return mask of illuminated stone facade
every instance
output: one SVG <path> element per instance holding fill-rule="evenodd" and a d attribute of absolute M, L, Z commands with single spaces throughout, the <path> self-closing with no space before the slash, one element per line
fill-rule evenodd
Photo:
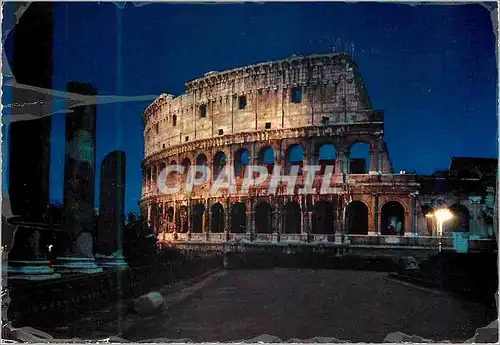
<path fill-rule="evenodd" d="M 373 109 L 356 63 L 344 53 L 293 57 L 285 60 L 266 62 L 220 72 L 210 72 L 185 84 L 185 94 L 176 97 L 163 93 L 143 112 L 145 148 L 145 157 L 142 164 L 143 174 L 141 210 L 162 240 L 220 241 L 244 239 L 252 241 L 337 241 L 335 234 L 365 235 L 397 235 L 404 236 L 427 235 L 427 226 L 420 226 L 423 213 L 418 200 L 419 183 L 416 175 L 394 174 L 384 138 L 384 112 Z M 276 194 L 268 195 L 269 180 L 251 188 L 249 193 L 240 193 L 243 174 L 247 165 L 265 165 L 270 171 L 280 165 L 281 175 L 287 175 L 293 165 L 304 167 L 311 165 L 334 166 L 331 186 L 338 190 L 329 194 L 301 195 L 296 191 L 303 186 L 307 173 L 298 174 L 295 193 L 285 193 L 285 184 L 279 185 Z M 185 166 L 206 165 L 216 174 L 225 165 L 234 168 L 237 192 L 222 190 L 215 194 L 210 193 L 214 178 L 188 192 L 182 189 L 177 194 L 161 194 L 158 185 L 158 176 L 164 167 L 173 164 Z M 362 142 L 370 155 L 368 160 L 351 159 L 351 147 Z M 166 185 L 174 185 L 186 176 L 166 177 Z M 318 191 L 322 173 L 315 175 L 314 186 Z"/>

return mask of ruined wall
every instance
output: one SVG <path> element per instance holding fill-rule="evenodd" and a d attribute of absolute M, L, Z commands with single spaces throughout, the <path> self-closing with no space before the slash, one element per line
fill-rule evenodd
<path fill-rule="evenodd" d="M 208 73 L 204 77 L 187 82 L 185 86 L 185 94 L 174 98 L 170 95 L 162 95 L 145 110 L 144 115 L 145 157 L 168 147 L 193 141 L 224 135 L 269 129 L 281 129 L 315 125 L 370 122 L 381 121 L 380 117 L 373 113 L 369 98 L 356 65 L 353 60 L 342 54 L 329 54 L 262 63 L 217 73 Z M 246 104 L 241 106 L 243 96 Z"/>

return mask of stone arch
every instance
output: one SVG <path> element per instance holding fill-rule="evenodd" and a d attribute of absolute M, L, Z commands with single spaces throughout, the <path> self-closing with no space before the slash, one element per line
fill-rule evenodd
<path fill-rule="evenodd" d="M 219 175 L 223 170 L 227 163 L 227 158 L 226 154 L 222 151 L 219 151 L 214 155 L 213 160 L 212 169 L 213 175 L 213 179 L 216 180 Z"/>
<path fill-rule="evenodd" d="M 175 171 L 170 171 L 169 173 L 165 175 L 165 181 L 166 187 L 172 188 L 173 187 L 174 187 L 177 182 L 177 180 L 179 173 Z M 169 164 L 170 166 L 174 166 L 178 164 L 177 163 L 175 160 L 172 160 Z"/>
<path fill-rule="evenodd" d="M 206 156 L 204 153 L 200 153 L 196 158 L 196 166 L 208 167 L 208 161 Z M 198 171 L 197 170 L 195 178 L 198 179 L 202 177 L 202 172 Z M 207 181 L 207 177 L 203 180 L 206 182 Z M 204 176 L 208 177 L 207 175 Z"/>
<path fill-rule="evenodd" d="M 245 173 L 246 168 L 249 164 L 250 162 L 248 149 L 244 148 L 240 148 L 235 152 L 234 157 L 234 169 L 235 177 L 238 177 L 243 178 Z"/>
<path fill-rule="evenodd" d="M 334 214 L 333 203 L 329 201 L 320 200 L 315 203 L 313 210 L 312 227 L 311 232 L 314 234 L 334 234 L 334 221 L 335 219 Z"/>
<path fill-rule="evenodd" d="M 294 201 L 291 201 L 286 204 L 285 208 L 284 217 L 284 224 L 283 233 L 294 234 L 301 234 L 301 209 L 299 203 Z"/>
<path fill-rule="evenodd" d="M 270 146 L 263 146 L 259 151 L 257 158 L 257 164 L 263 166 L 267 168 L 269 173 L 271 174 L 273 170 L 275 162 L 275 153 L 274 149 Z"/>
<path fill-rule="evenodd" d="M 396 201 L 388 201 L 382 206 L 381 211 L 381 235 L 398 235 L 403 236 L 405 227 L 405 208 L 400 202 Z"/>
<path fill-rule="evenodd" d="M 330 142 L 319 142 L 315 147 L 313 155 L 313 164 L 321 166 L 320 174 L 323 175 L 327 166 L 332 166 L 333 168 L 332 173 L 336 172 L 335 171 L 335 165 L 336 155 L 337 151 L 334 144 Z"/>
<path fill-rule="evenodd" d="M 292 144 L 288 146 L 285 152 L 284 162 L 285 166 L 284 172 L 287 176 L 289 174 L 293 166 L 299 166 L 298 174 L 301 175 L 302 173 L 303 167 L 304 153 L 304 149 L 301 144 Z"/>
<path fill-rule="evenodd" d="M 453 218 L 448 221 L 443 227 L 445 231 L 462 232 L 469 232 L 469 227 L 470 213 L 467 207 L 462 204 L 454 204 L 449 207 L 449 209 L 453 215 Z"/>
<path fill-rule="evenodd" d="M 368 221 L 369 217 L 369 210 L 366 204 L 362 201 L 358 200 L 354 200 L 347 205 L 346 212 L 346 216 L 345 225 L 347 234 L 352 234 L 367 235 L 369 227 Z"/>
<path fill-rule="evenodd" d="M 255 208 L 255 229 L 256 233 L 262 233 L 269 234 L 273 232 L 272 222 L 273 220 L 273 214 L 272 209 L 270 205 L 267 201 L 259 202 Z"/>
<path fill-rule="evenodd" d="M 177 226 L 178 232 L 185 233 L 189 232 L 188 231 L 188 207 L 184 205 L 182 205 L 181 207 L 180 205 L 177 215 Z"/>
<path fill-rule="evenodd" d="M 231 232 L 234 233 L 245 233 L 246 231 L 246 207 L 244 203 L 242 202 L 235 202 L 231 207 Z"/>
<path fill-rule="evenodd" d="M 182 174 L 183 176 L 187 175 L 191 166 L 191 160 L 187 157 L 186 157 L 181 161 L 181 165 L 184 169 Z"/>
<path fill-rule="evenodd" d="M 161 174 L 161 173 L 166 167 L 166 163 L 164 162 L 160 162 L 157 166 L 157 172 L 155 177 L 156 179 L 155 184 L 156 182 L 157 187 L 160 187 L 161 184 L 159 182 Z M 166 175 L 165 177 L 165 183 L 166 181 Z"/>
<path fill-rule="evenodd" d="M 157 176 L 160 176 L 160 174 L 162 171 L 162 170 L 166 168 L 166 163 L 162 161 L 162 163 L 161 161 L 158 165 Z"/>
<path fill-rule="evenodd" d="M 224 232 L 224 211 L 223 207 L 220 203 L 216 203 L 212 205 L 211 210 L 211 232 L 216 233 L 220 233 Z"/>
<path fill-rule="evenodd" d="M 355 140 L 349 147 L 349 157 L 348 172 L 351 174 L 367 174 L 371 168 L 370 166 L 371 156 L 371 145 L 369 142 L 361 140 Z"/>
<path fill-rule="evenodd" d="M 202 203 L 197 203 L 192 207 L 191 224 L 192 230 L 190 230 L 194 233 L 203 233 L 204 231 L 204 219 L 205 207 Z"/>

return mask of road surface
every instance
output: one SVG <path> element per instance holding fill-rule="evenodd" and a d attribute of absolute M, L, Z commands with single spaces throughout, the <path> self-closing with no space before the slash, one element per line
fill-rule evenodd
<path fill-rule="evenodd" d="M 156 338 L 167 338 L 172 339 L 189 338 L 195 341 L 235 341 L 253 338 L 262 334 L 276 335 L 285 341 L 291 338 L 308 339 L 316 336 L 329 337 L 356 342 L 381 342 L 388 333 L 398 331 L 411 335 L 415 334 L 435 340 L 463 341 L 473 336 L 475 329 L 486 325 L 495 318 L 496 312 L 479 303 L 465 301 L 451 295 L 417 287 L 390 279 L 386 273 L 339 270 L 271 269 L 267 270 L 229 270 L 153 320 L 141 322 L 124 334 L 124 338 L 134 341 Z"/>

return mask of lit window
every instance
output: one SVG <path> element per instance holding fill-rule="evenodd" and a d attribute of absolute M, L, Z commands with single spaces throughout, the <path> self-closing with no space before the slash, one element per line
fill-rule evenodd
<path fill-rule="evenodd" d="M 247 104 L 246 96 L 241 96 L 238 98 L 239 102 L 239 108 L 240 110 L 245 108 Z"/>
<path fill-rule="evenodd" d="M 302 97 L 302 92 L 301 88 L 297 87 L 295 87 L 291 89 L 291 102 L 294 103 L 301 103 Z"/>
<path fill-rule="evenodd" d="M 206 104 L 202 104 L 200 107 L 200 118 L 205 118 L 206 116 L 206 111 L 207 109 Z"/>

